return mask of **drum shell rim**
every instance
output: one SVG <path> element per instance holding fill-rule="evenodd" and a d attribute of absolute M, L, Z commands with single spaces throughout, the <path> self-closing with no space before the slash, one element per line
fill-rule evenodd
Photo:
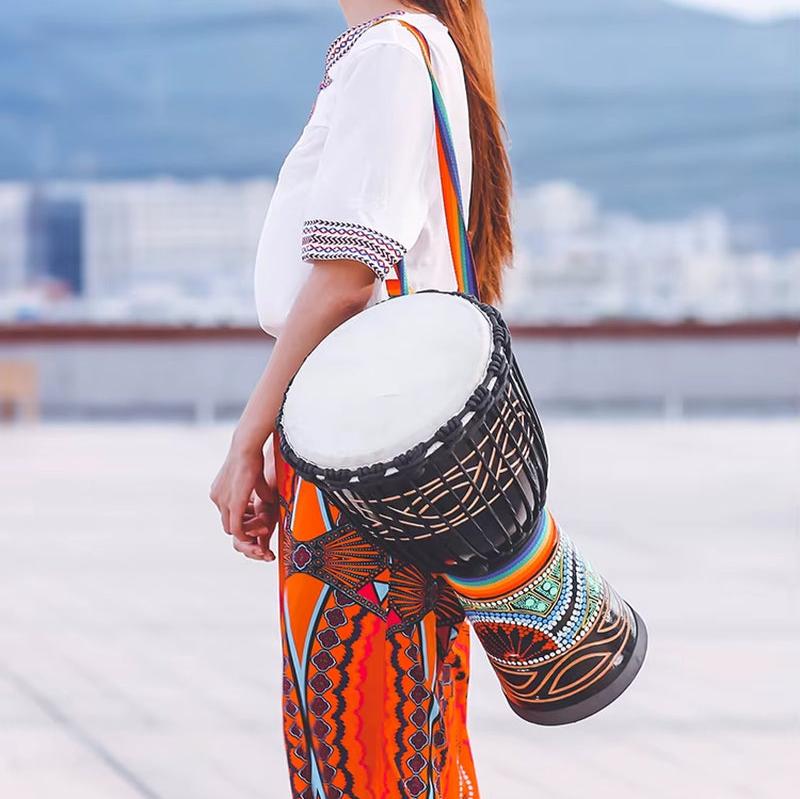
<path fill-rule="evenodd" d="M 342 469 L 321 467 L 300 457 L 292 448 L 288 441 L 283 424 L 284 409 L 286 397 L 294 380 L 290 381 L 277 418 L 276 426 L 281 454 L 286 461 L 302 478 L 323 488 L 343 489 L 357 485 L 366 485 L 386 479 L 386 472 L 391 469 L 404 470 L 415 468 L 424 464 L 429 449 L 438 443 L 443 445 L 452 440 L 460 440 L 474 424 L 480 423 L 480 406 L 495 400 L 505 389 L 515 362 L 511 347 L 510 332 L 500 313 L 494 308 L 468 295 L 454 291 L 447 292 L 431 289 L 417 292 L 419 294 L 436 294 L 454 296 L 469 302 L 478 308 L 487 318 L 492 329 L 493 348 L 486 374 L 481 382 L 467 399 L 463 408 L 446 422 L 428 439 L 389 460 L 354 469 Z M 472 417 L 465 425 L 460 419 L 472 410 L 476 406 Z M 390 302 L 404 295 L 381 301 Z"/>

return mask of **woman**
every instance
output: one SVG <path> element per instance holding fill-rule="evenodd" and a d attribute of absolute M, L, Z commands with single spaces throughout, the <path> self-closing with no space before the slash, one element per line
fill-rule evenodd
<path fill-rule="evenodd" d="M 424 48 L 429 47 L 432 71 L 448 114 L 482 300 L 499 300 L 502 270 L 510 259 L 510 174 L 496 103 L 488 25 L 481 0 L 424 0 L 413 5 L 381 0 L 340 0 L 350 28 L 329 47 L 324 77 L 310 120 L 282 168 L 259 245 L 255 276 L 260 324 L 278 340 L 234 434 L 230 450 L 210 492 L 237 550 L 252 560 L 273 561 L 269 538 L 279 522 L 279 558 L 284 666 L 284 727 L 293 796 L 307 798 L 436 797 L 458 799 L 478 796 L 466 726 L 468 636 L 458 604 L 438 579 L 388 557 L 349 528 L 338 526 L 336 512 L 312 486 L 297 479 L 268 442 L 289 380 L 312 349 L 331 331 L 370 304 L 397 291 L 400 261 L 412 289 L 454 289 L 456 284 L 442 199 L 431 84 Z M 346 374 L 330 390 L 346 390 Z"/>

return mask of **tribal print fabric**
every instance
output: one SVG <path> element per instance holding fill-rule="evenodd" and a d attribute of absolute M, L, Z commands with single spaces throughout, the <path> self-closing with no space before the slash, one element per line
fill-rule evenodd
<path fill-rule="evenodd" d="M 283 695 L 284 729 L 293 799 L 478 799 L 477 783 L 466 728 L 469 646 L 469 634 L 459 602 L 448 585 L 410 565 L 395 562 L 339 519 L 339 513 L 314 486 L 298 478 L 275 449 L 281 510 L 279 555 L 283 657 Z"/>

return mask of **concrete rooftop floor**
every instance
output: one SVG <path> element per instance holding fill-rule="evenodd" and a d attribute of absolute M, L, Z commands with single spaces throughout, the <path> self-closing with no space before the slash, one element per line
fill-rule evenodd
<path fill-rule="evenodd" d="M 206 495 L 228 439 L 228 428 L 176 426 L 43 426 L 0 429 L 0 796 L 18 799 L 286 799 L 288 792 L 280 731 L 275 567 L 246 561 L 232 551 Z M 655 799 L 698 795 L 704 799 L 769 799 L 796 794 L 800 778 L 800 662 L 798 500 L 800 481 L 800 426 L 797 420 L 645 421 L 559 420 L 547 424 L 552 457 L 550 506 L 564 527 L 649 623 L 652 649 L 639 680 L 612 708 L 576 726 L 554 729 L 529 727 L 509 712 L 482 653 L 474 651 L 470 724 L 484 799 L 544 795 L 551 799 Z"/>

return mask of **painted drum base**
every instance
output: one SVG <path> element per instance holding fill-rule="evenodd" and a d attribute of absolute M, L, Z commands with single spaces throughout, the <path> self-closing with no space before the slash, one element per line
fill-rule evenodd
<path fill-rule="evenodd" d="M 548 509 L 544 509 L 525 547 L 481 577 L 467 578 L 446 574 L 495 671 L 509 704 L 518 715 L 529 722 L 546 725 L 568 724 L 586 718 L 616 700 L 634 679 L 642 666 L 647 648 L 647 632 L 643 622 L 559 529 Z"/>
<path fill-rule="evenodd" d="M 516 714 L 526 721 L 539 725 L 554 726 L 571 724 L 587 718 L 599 712 L 619 698 L 632 683 L 638 674 L 645 660 L 648 644 L 648 636 L 646 627 L 640 616 L 630 607 L 636 623 L 635 643 L 630 658 L 620 664 L 620 668 L 612 673 L 612 678 L 605 687 L 601 688 L 585 699 L 559 709 L 555 707 L 518 706 L 509 701 L 509 705 Z"/>

